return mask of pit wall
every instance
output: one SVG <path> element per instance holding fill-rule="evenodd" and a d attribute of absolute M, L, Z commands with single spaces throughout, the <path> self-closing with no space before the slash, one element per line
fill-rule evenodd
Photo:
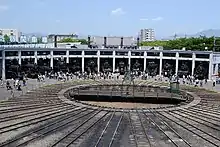
<path fill-rule="evenodd" d="M 58 93 L 58 97 L 65 103 L 78 106 L 87 107 L 93 109 L 97 109 L 100 107 L 93 105 L 89 104 L 85 104 L 77 100 L 76 101 L 69 99 L 69 92 L 73 89 L 81 88 L 82 87 L 86 87 L 94 85 L 94 86 L 99 84 L 87 84 L 85 85 L 80 85 L 74 86 L 64 89 L 63 89 Z M 189 103 L 185 105 L 181 105 L 176 107 L 165 108 L 159 109 L 155 109 L 155 111 L 173 111 L 181 109 L 185 109 L 191 107 L 192 107 L 200 103 L 201 99 L 200 97 L 195 94 L 194 93 L 182 90 L 180 91 L 186 95 L 184 96 L 188 96 L 190 101 Z M 163 86 L 154 86 L 156 87 L 167 88 L 169 87 Z M 110 110 L 112 108 L 104 107 L 106 110 Z M 121 109 L 118 109 L 118 111 L 121 111 Z M 147 111 L 149 110 L 145 110 L 143 111 Z M 151 86 L 153 86 L 152 84 Z"/>

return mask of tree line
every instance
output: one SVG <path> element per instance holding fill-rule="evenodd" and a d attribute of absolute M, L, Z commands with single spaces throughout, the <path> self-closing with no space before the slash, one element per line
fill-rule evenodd
<path fill-rule="evenodd" d="M 202 51 L 206 50 L 210 51 L 214 50 L 216 51 L 220 51 L 220 38 L 213 37 L 209 37 L 202 36 L 195 38 L 196 37 L 186 38 L 180 38 L 172 40 L 159 40 L 146 42 L 142 42 L 141 41 L 140 46 L 161 46 L 165 49 L 163 50 L 181 49 L 185 48 L 185 50 L 198 50 Z"/>
<path fill-rule="evenodd" d="M 85 39 L 79 39 L 69 38 L 65 38 L 57 42 L 60 43 L 72 43 L 79 42 L 84 45 L 87 45 L 88 43 L 89 42 Z"/>

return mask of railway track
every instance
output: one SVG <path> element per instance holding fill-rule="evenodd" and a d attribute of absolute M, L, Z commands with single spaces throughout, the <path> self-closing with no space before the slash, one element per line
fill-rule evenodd
<path fill-rule="evenodd" d="M 116 147 L 120 146 L 133 147 L 197 147 L 205 146 L 210 147 L 220 147 L 220 105 L 220 94 L 218 94 L 202 90 L 189 90 L 200 96 L 201 100 L 196 106 L 164 111 L 156 111 L 156 109 L 135 109 L 131 110 L 111 109 L 105 109 L 105 107 L 96 108 L 91 106 L 88 107 L 65 103 L 59 99 L 58 94 L 61 90 L 79 84 L 120 84 L 120 81 L 90 81 L 71 83 L 64 83 L 38 89 L 29 92 L 19 97 L 0 103 L 0 147 L 4 147 L 11 146 L 15 147 L 20 146 L 31 146 L 66 147 L 70 146 L 91 147 L 91 146 L 98 147 Z M 160 83 L 143 81 L 139 81 L 135 84 L 142 85 L 155 85 L 160 86 Z M 174 104 L 169 107 L 176 107 Z"/>
<path fill-rule="evenodd" d="M 148 135 L 145 130 L 143 122 L 138 111 L 134 112 L 136 113 L 129 112 L 129 118 L 132 126 L 132 130 L 135 140 L 134 138 L 135 144 L 138 147 L 150 147 L 152 146 L 149 139 Z"/>
<path fill-rule="evenodd" d="M 77 140 L 84 134 L 88 131 L 102 119 L 109 113 L 101 110 L 97 110 L 94 114 L 83 121 L 66 133 L 62 138 L 58 139 L 55 143 L 50 146 L 52 147 L 59 146 L 63 146 L 67 147 L 72 145 L 70 144 L 77 144 L 76 140 Z"/>

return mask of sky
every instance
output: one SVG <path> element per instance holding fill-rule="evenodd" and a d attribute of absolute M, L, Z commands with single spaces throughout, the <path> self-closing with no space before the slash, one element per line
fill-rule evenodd
<path fill-rule="evenodd" d="M 220 8 L 219 10 L 220 0 L 0 0 L 0 28 L 18 29 L 22 32 L 29 33 L 37 32 L 46 34 L 53 33 L 60 33 L 64 34 L 69 33 L 77 33 L 80 35 L 97 35 L 128 36 L 136 36 L 141 28 L 151 28 L 155 29 L 156 37 L 162 37 L 171 36 L 175 34 L 193 34 L 206 29 L 220 29 Z"/>

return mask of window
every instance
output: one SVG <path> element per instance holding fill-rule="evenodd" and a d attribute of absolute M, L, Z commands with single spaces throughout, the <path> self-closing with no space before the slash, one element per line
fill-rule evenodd
<path fill-rule="evenodd" d="M 37 51 L 37 55 L 50 55 L 50 51 Z"/>
<path fill-rule="evenodd" d="M 147 56 L 159 56 L 161 54 L 158 52 L 147 52 Z"/>
<path fill-rule="evenodd" d="M 144 52 L 131 52 L 131 56 L 144 56 Z"/>
<path fill-rule="evenodd" d="M 108 51 L 100 51 L 100 55 L 112 55 L 113 53 L 114 52 Z"/>
<path fill-rule="evenodd" d="M 21 54 L 21 56 L 34 56 L 34 51 L 22 51 Z"/>
<path fill-rule="evenodd" d="M 85 51 L 85 55 L 97 55 L 97 51 Z"/>
<path fill-rule="evenodd" d="M 127 56 L 128 54 L 128 52 L 116 52 L 116 55 L 119 56 Z"/>
<path fill-rule="evenodd" d="M 14 56 L 18 56 L 18 51 L 6 51 L 5 54 L 6 57 Z"/>
<path fill-rule="evenodd" d="M 176 53 L 163 53 L 163 56 L 168 57 L 176 57 Z"/>
<path fill-rule="evenodd" d="M 196 58 L 200 58 L 209 59 L 209 54 L 196 54 Z"/>
<path fill-rule="evenodd" d="M 54 50 L 53 55 L 66 55 L 66 51 L 55 51 Z"/>
<path fill-rule="evenodd" d="M 82 55 L 82 52 L 80 51 L 69 51 L 69 55 Z"/>
<path fill-rule="evenodd" d="M 179 53 L 179 57 L 188 58 L 192 58 L 192 54 L 183 53 Z"/>

